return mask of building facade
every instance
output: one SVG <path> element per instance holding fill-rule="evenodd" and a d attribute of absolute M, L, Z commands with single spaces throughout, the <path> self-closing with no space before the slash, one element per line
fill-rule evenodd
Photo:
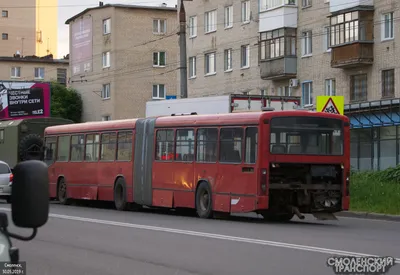
<path fill-rule="evenodd" d="M 42 58 L 36 57 L 0 57 L 0 81 L 42 81 L 47 82 L 54 81 L 64 85 L 68 86 L 68 81 L 69 59 L 53 59 L 51 55 Z"/>
<path fill-rule="evenodd" d="M 146 102 L 150 100 L 162 100 L 177 94 L 178 42 L 177 32 L 178 26 L 176 15 L 177 9 L 165 6 L 151 7 L 128 5 L 102 5 L 98 7 L 87 9 L 65 22 L 70 25 L 70 56 L 71 86 L 81 93 L 83 101 L 83 121 L 92 121 L 144 117 Z"/>
<path fill-rule="evenodd" d="M 31 56 L 31 55 L 42 56 L 46 56 L 51 54 L 57 58 L 58 32 L 58 0 L 2 0 L 0 6 L 0 29 L 1 35 L 0 52 L 0 56 L 12 56 L 18 52 L 22 55 Z"/>
<path fill-rule="evenodd" d="M 400 163 L 400 116 L 400 88 L 400 70 L 399 65 L 400 53 L 396 46 L 400 41 L 400 28 L 396 27 L 395 21 L 400 15 L 398 1 L 349 0 L 246 0 L 240 1 L 221 0 L 217 1 L 203 1 L 185 2 L 187 17 L 188 90 L 190 97 L 246 91 L 257 93 L 263 92 L 267 94 L 301 96 L 303 105 L 312 109 L 316 107 L 316 97 L 321 95 L 344 96 L 345 102 L 345 114 L 351 118 L 351 163 L 353 168 L 359 170 L 381 170 Z"/>
<path fill-rule="evenodd" d="M 188 96 L 193 97 L 239 93 L 281 95 L 285 94 L 284 81 L 272 81 L 261 77 L 259 57 L 259 31 L 263 15 L 260 11 L 258 0 L 235 1 L 231 0 L 216 0 L 214 1 L 199 1 L 183 2 L 186 11 L 187 31 L 188 84 Z"/>
<path fill-rule="evenodd" d="M 399 110 L 400 86 L 400 70 L 399 66 L 400 52 L 396 45 L 400 42 L 400 28 L 396 27 L 395 21 L 400 15 L 398 8 L 399 2 L 394 0 L 382 1 L 364 0 L 352 1 L 338 0 L 310 1 L 304 0 L 298 6 L 298 28 L 297 35 L 299 39 L 297 77 L 299 84 L 296 89 L 301 96 L 304 104 L 315 104 L 317 95 L 334 95 L 345 96 L 345 115 L 350 116 L 352 129 L 351 136 L 351 166 L 357 170 L 380 170 L 400 164 L 399 147 L 400 128 L 396 125 L 400 124 Z"/>

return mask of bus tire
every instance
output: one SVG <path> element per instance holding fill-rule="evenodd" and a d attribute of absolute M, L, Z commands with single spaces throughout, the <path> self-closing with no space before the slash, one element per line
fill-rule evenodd
<path fill-rule="evenodd" d="M 67 195 L 67 188 L 65 180 L 63 177 L 61 177 L 58 182 L 57 187 L 57 198 L 60 204 L 67 205 L 69 201 Z"/>
<path fill-rule="evenodd" d="M 203 181 L 199 185 L 196 191 L 196 207 L 197 215 L 201 218 L 208 219 L 213 217 L 212 202 L 212 191 L 208 183 Z"/>
<path fill-rule="evenodd" d="M 19 144 L 19 156 L 21 161 L 32 160 L 44 160 L 44 152 L 43 147 L 44 143 L 43 140 L 40 135 L 36 134 L 28 134 L 28 135 L 21 139 L 20 143 Z"/>
<path fill-rule="evenodd" d="M 115 208 L 120 211 L 124 211 L 127 209 L 128 205 L 126 198 L 126 187 L 125 180 L 122 178 L 118 178 L 115 184 L 114 189 L 114 200 Z"/>

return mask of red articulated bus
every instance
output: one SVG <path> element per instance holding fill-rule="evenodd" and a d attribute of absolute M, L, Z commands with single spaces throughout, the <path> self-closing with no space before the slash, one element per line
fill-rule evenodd
<path fill-rule="evenodd" d="M 202 218 L 210 218 L 217 212 L 232 213 L 257 212 L 267 219 L 280 220 L 290 220 L 295 214 L 303 220 L 303 213 L 313 213 L 317 218 L 323 215 L 334 218 L 333 213 L 349 209 L 350 140 L 349 121 L 346 116 L 300 110 L 287 111 L 257 112 L 210 115 L 187 115 L 164 117 L 93 122 L 48 127 L 45 131 L 46 154 L 45 159 L 49 166 L 50 188 L 51 197 L 65 203 L 70 199 L 114 201 L 117 210 L 125 210 L 129 204 L 155 207 L 196 209 L 198 216 Z"/>

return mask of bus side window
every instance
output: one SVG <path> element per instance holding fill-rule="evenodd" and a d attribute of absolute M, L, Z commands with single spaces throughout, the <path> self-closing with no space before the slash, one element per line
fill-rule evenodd
<path fill-rule="evenodd" d="M 174 158 L 174 130 L 170 129 L 166 130 L 157 130 L 156 135 L 155 158 L 156 160 L 165 161 L 172 161 Z"/>
<path fill-rule="evenodd" d="M 56 151 L 57 137 L 46 137 L 45 140 L 45 149 L 44 160 L 47 165 L 48 165 L 52 164 L 55 160 L 56 155 Z"/>
<path fill-rule="evenodd" d="M 84 148 L 85 150 L 84 141 L 84 135 L 73 135 L 71 139 L 71 161 L 72 161 L 76 162 L 83 161 L 84 157 Z"/>
<path fill-rule="evenodd" d="M 132 133 L 133 132 L 128 131 L 124 132 L 120 132 L 118 133 L 117 146 L 117 160 L 122 161 L 130 161 L 132 157 Z"/>
<path fill-rule="evenodd" d="M 117 138 L 116 133 L 105 133 L 101 135 L 101 143 L 100 160 L 105 161 L 113 161 L 115 160 L 116 150 L 116 144 Z"/>
<path fill-rule="evenodd" d="M 247 127 L 245 133 L 246 138 L 245 141 L 245 163 L 248 164 L 255 164 L 257 160 L 258 146 L 258 131 L 257 127 Z"/>
<path fill-rule="evenodd" d="M 181 161 L 190 162 L 194 160 L 194 130 L 192 129 L 179 129 L 181 130 L 177 130 L 176 137 L 176 158 L 175 158 L 177 161 Z"/>
<path fill-rule="evenodd" d="M 220 128 L 220 150 L 219 161 L 223 163 L 242 163 L 242 155 L 243 151 L 242 148 L 243 132 L 243 128 Z"/>
<path fill-rule="evenodd" d="M 85 161 L 93 162 L 97 162 L 99 158 L 99 134 L 90 134 L 86 136 Z"/>
<path fill-rule="evenodd" d="M 67 136 L 60 136 L 58 137 L 57 154 L 57 161 L 61 161 L 65 162 L 69 160 L 70 150 L 70 137 L 69 135 Z"/>
<path fill-rule="evenodd" d="M 197 142 L 196 146 L 197 148 L 196 161 L 199 162 L 216 162 L 217 160 L 217 156 L 218 134 L 218 129 L 214 128 L 202 128 L 197 130 Z"/>

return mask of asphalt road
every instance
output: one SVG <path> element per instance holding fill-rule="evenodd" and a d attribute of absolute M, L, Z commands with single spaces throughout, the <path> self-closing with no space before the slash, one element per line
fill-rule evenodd
<path fill-rule="evenodd" d="M 235 274 L 268 275 L 310 274 L 327 275 L 334 274 L 333 270 L 326 265 L 327 258 L 331 255 L 352 255 L 367 254 L 400 258 L 400 223 L 360 219 L 342 218 L 338 221 L 320 222 L 309 216 L 303 221 L 295 219 L 289 223 L 266 223 L 251 217 L 233 217 L 227 220 L 203 220 L 198 218 L 168 214 L 153 211 L 135 212 L 120 212 L 111 209 L 91 208 L 79 206 L 64 206 L 52 204 L 50 209 L 51 215 L 47 224 L 39 230 L 37 237 L 29 243 L 13 240 L 13 244 L 20 249 L 20 260 L 27 262 L 27 275 L 107 275 L 111 274 L 148 275 L 179 275 L 200 274 L 231 275 Z M 22 234 L 29 234 L 29 230 L 16 229 L 12 224 L 8 230 Z M 400 274 L 400 264 L 396 264 L 388 274 Z M 1 211 L 11 207 L 6 204 L 0 204 Z"/>

